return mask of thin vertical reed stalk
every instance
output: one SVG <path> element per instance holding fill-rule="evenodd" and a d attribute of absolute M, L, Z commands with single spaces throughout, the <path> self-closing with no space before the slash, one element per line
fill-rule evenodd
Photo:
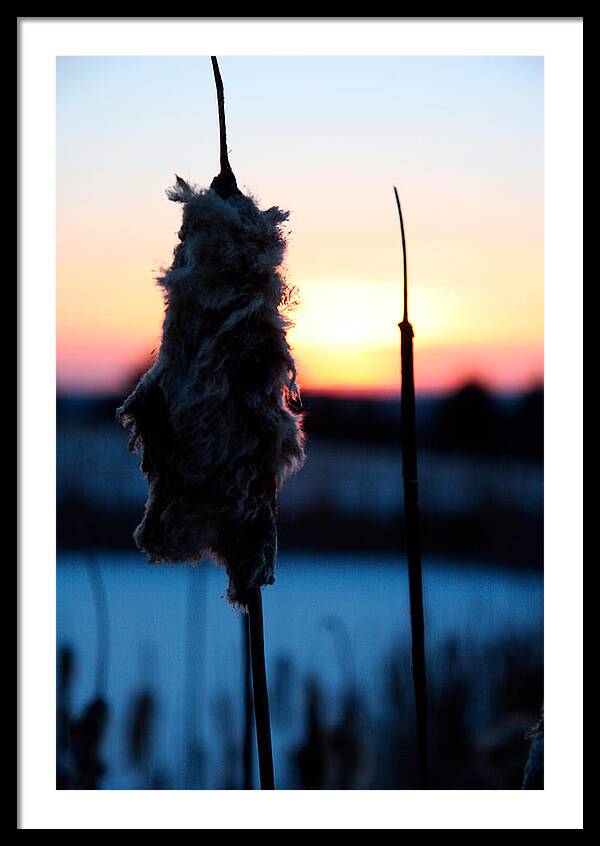
<path fill-rule="evenodd" d="M 95 688 L 97 697 L 106 698 L 108 684 L 110 637 L 110 628 L 107 595 L 98 558 L 94 550 L 90 550 L 86 558 L 86 570 L 88 575 L 94 603 L 96 622 L 96 644 L 97 642 Z"/>
<path fill-rule="evenodd" d="M 200 567 L 190 567 L 188 577 L 185 628 L 185 662 L 184 697 L 184 743 L 185 783 L 186 787 L 197 787 L 202 784 L 203 774 L 199 752 L 201 745 L 201 734 L 198 727 L 202 698 L 201 686 L 204 679 L 206 663 L 205 659 L 206 623 L 206 571 Z"/>
<path fill-rule="evenodd" d="M 248 620 L 250 636 L 250 646 L 255 717 L 260 779 L 261 790 L 275 790 L 272 750 L 269 705 L 265 663 L 263 621 L 262 598 L 260 588 L 253 588 L 250 592 L 248 603 Z"/>
<path fill-rule="evenodd" d="M 393 187 L 400 221 L 403 253 L 403 278 L 404 308 L 403 319 L 399 326 L 401 334 L 401 414 L 405 527 L 409 582 L 411 633 L 411 667 L 415 696 L 419 786 L 427 789 L 429 782 L 427 692 L 425 652 L 425 624 L 424 619 L 418 487 L 413 342 L 414 332 L 408 317 L 408 290 L 406 244 L 403 217 L 397 189 Z"/>
<path fill-rule="evenodd" d="M 252 675 L 249 622 L 248 615 L 242 613 L 240 616 L 242 627 L 243 657 L 244 712 L 243 759 L 243 789 L 248 790 L 253 789 L 253 742 L 252 735 L 254 727 L 253 712 Z"/>
<path fill-rule="evenodd" d="M 211 186 L 221 197 L 225 199 L 238 191 L 236 181 L 228 159 L 224 89 L 217 58 L 211 55 L 211 59 L 217 96 L 219 127 L 219 138 L 220 172 L 213 182 Z"/>
<path fill-rule="evenodd" d="M 224 89 L 217 58 L 211 55 L 211 61 L 214 75 L 217 94 L 218 115 L 219 121 L 220 155 L 220 166 L 223 173 L 230 169 L 228 158 L 226 128 L 224 98 Z"/>

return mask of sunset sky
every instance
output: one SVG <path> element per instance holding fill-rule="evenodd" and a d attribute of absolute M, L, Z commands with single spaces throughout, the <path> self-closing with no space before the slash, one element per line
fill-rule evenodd
<path fill-rule="evenodd" d="M 399 344 L 397 324 L 401 317 L 402 253 L 392 186 L 398 185 L 407 229 L 411 319 L 415 329 L 417 388 L 442 391 L 474 377 L 497 389 L 521 389 L 540 381 L 543 375 L 543 64 L 542 58 L 283 58 L 223 57 L 220 62 L 225 85 L 230 157 L 240 187 L 256 195 L 264 207 L 276 204 L 291 210 L 286 276 L 301 292 L 291 337 L 303 389 L 387 393 L 399 390 Z M 218 170 L 217 113 L 209 58 L 162 58 L 67 57 L 57 62 L 57 360 L 59 389 L 75 391 L 119 391 L 144 366 L 159 343 L 163 303 L 152 277 L 170 262 L 181 210 L 163 194 L 177 173 L 199 184 L 208 184 Z"/>

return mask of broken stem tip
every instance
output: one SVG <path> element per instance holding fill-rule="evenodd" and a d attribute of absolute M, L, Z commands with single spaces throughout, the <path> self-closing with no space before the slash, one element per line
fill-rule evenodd
<path fill-rule="evenodd" d="M 211 55 L 211 61 L 213 69 L 217 95 L 219 123 L 220 147 L 220 159 L 221 173 L 225 173 L 230 168 L 227 149 L 226 124 L 224 98 L 224 89 L 217 58 Z"/>

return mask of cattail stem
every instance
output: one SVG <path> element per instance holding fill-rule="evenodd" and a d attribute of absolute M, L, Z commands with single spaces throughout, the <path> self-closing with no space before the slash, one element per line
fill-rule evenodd
<path fill-rule="evenodd" d="M 425 654 L 425 630 L 423 600 L 422 571 L 419 517 L 416 430 L 416 411 L 414 377 L 413 328 L 408 318 L 408 295 L 406 245 L 403 219 L 398 192 L 394 187 L 402 235 L 404 279 L 404 312 L 403 319 L 399 326 L 401 334 L 401 414 L 405 527 L 409 582 L 411 633 L 411 654 L 412 674 L 415 698 L 419 786 L 427 789 L 429 782 L 428 745 L 427 684 Z"/>
<path fill-rule="evenodd" d="M 403 302 L 404 306 L 403 315 L 403 323 L 408 323 L 408 292 L 407 269 L 407 255 L 405 233 L 403 218 L 399 196 L 396 187 L 394 187 L 394 192 L 399 216 L 401 232 L 403 260 Z"/>
<path fill-rule="evenodd" d="M 107 596 L 99 561 L 94 550 L 88 553 L 86 560 L 87 570 L 95 606 L 97 646 L 96 663 L 96 680 L 95 685 L 97 697 L 106 698 L 108 682 L 110 635 L 110 628 Z"/>
<path fill-rule="evenodd" d="M 215 56 L 211 56 L 211 60 L 216 88 L 219 124 L 220 172 L 210 185 L 224 200 L 238 192 L 237 184 L 228 159 L 224 92 L 223 83 L 217 59 Z"/>
<path fill-rule="evenodd" d="M 275 790 L 272 751 L 269 706 L 265 661 L 262 601 L 260 588 L 252 588 L 248 600 L 248 620 L 250 636 L 250 646 L 256 731 L 261 790 Z"/>
<path fill-rule="evenodd" d="M 241 614 L 243 648 L 244 720 L 243 753 L 243 789 L 250 790 L 253 786 L 253 745 L 252 741 L 253 723 L 253 711 L 252 676 L 249 619 L 247 614 Z"/>
<path fill-rule="evenodd" d="M 203 768 L 198 752 L 200 741 L 200 734 L 198 730 L 199 709 L 202 698 L 201 685 L 204 679 L 205 660 L 206 592 L 206 570 L 198 566 L 189 567 L 185 624 L 185 664 L 186 668 L 184 683 L 184 746 L 185 782 L 187 787 L 198 787 L 203 781 Z"/>
<path fill-rule="evenodd" d="M 230 167 L 228 159 L 226 129 L 225 109 L 224 100 L 224 88 L 217 59 L 215 56 L 211 56 L 211 60 L 215 82 L 217 98 L 219 125 L 220 151 L 220 162 L 221 172 L 225 172 Z"/>

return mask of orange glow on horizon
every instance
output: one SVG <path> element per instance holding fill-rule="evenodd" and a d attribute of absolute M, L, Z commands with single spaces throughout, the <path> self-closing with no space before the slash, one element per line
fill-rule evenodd
<path fill-rule="evenodd" d="M 401 287 L 398 282 L 336 282 L 300 284 L 298 305 L 288 315 L 292 325 L 287 334 L 298 364 L 298 379 L 302 390 L 346 394 L 387 394 L 399 391 L 399 320 L 402 316 Z M 419 287 L 415 284 L 410 290 L 410 318 L 415 329 L 415 374 L 417 390 L 438 391 L 453 389 L 471 377 L 498 390 L 522 389 L 543 380 L 543 349 L 541 315 L 533 309 L 514 309 L 511 303 L 500 304 L 495 313 L 481 318 L 477 293 L 466 297 L 464 289 Z M 114 282 L 95 267 L 82 268 L 76 262 L 63 273 L 63 290 L 73 289 L 79 272 L 94 282 L 88 290 L 100 293 L 96 297 L 87 296 L 83 307 L 80 297 L 64 297 L 60 304 L 57 351 L 59 390 L 112 391 L 128 386 L 134 374 L 151 365 L 152 353 L 159 348 L 163 308 L 162 295 L 147 274 L 130 268 Z M 102 284 L 120 289 L 118 299 L 104 297 Z"/>
<path fill-rule="evenodd" d="M 235 172 L 242 190 L 259 190 L 264 209 L 276 203 L 291 209 L 285 275 L 299 290 L 299 306 L 290 313 L 289 340 L 297 359 L 299 383 L 304 390 L 352 393 L 395 393 L 399 388 L 399 321 L 402 317 L 402 254 L 392 183 L 398 183 L 407 231 L 410 318 L 415 330 L 415 374 L 417 389 L 443 392 L 472 377 L 500 391 L 526 388 L 543 379 L 543 64 L 515 59 L 355 59 L 230 58 L 225 65 L 229 85 Z M 59 390 L 118 392 L 144 367 L 159 344 L 164 302 L 152 278 L 170 262 L 182 211 L 162 193 L 172 180 L 172 169 L 201 182 L 215 161 L 212 77 L 182 73 L 189 60 L 97 58 L 93 60 L 70 57 L 59 63 L 57 126 L 57 377 Z M 243 97 L 255 87 L 255 79 L 270 78 L 259 99 L 275 136 L 265 148 L 265 127 Z M 326 67 L 332 88 L 307 84 L 307 72 Z M 353 97 L 332 100 L 338 73 Z M 146 68 L 152 67 L 161 96 L 147 85 Z M 389 110 L 390 98 L 401 98 L 404 108 Z M 161 120 L 145 123 L 146 110 Z"/>

